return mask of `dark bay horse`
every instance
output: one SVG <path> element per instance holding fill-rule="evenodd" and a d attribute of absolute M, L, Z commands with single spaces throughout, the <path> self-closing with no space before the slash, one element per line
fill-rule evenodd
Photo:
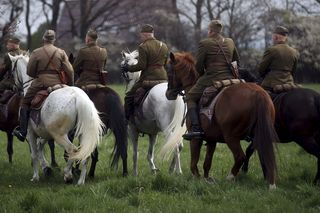
<path fill-rule="evenodd" d="M 297 88 L 281 94 L 274 99 L 274 104 L 276 113 L 275 124 L 275 128 L 278 134 L 281 143 L 295 142 L 303 148 L 303 149 L 317 158 L 317 172 L 314 181 L 315 184 L 320 182 L 320 94 L 310 89 L 302 88 Z M 242 168 L 243 171 L 248 171 L 249 160 L 254 151 L 253 144 L 250 144 L 246 151 L 246 160 Z M 255 76 L 244 71 L 240 74 L 251 80 L 258 80 Z"/>
<path fill-rule="evenodd" d="M 87 94 L 94 104 L 97 109 L 100 113 L 100 117 L 106 127 L 105 134 L 109 128 L 113 133 L 115 138 L 115 142 L 113 159 L 111 163 L 111 167 L 117 167 L 118 160 L 121 156 L 123 167 L 123 176 L 127 176 L 128 172 L 127 163 L 127 142 L 128 138 L 127 131 L 127 124 L 126 126 L 124 111 L 120 96 L 113 90 L 107 86 L 103 88 L 98 88 L 87 90 Z M 95 167 L 98 160 L 98 152 L 97 148 L 91 156 L 92 158 L 92 162 L 88 176 L 90 177 L 94 177 Z"/>
<path fill-rule="evenodd" d="M 261 87 L 251 83 L 241 83 L 229 87 L 222 91 L 213 110 L 214 117 L 211 123 L 205 116 L 200 115 L 201 125 L 205 133 L 204 139 L 207 143 L 207 148 L 205 160 L 203 167 L 204 171 L 204 177 L 210 180 L 209 175 L 209 171 L 211 167 L 213 155 L 217 142 L 225 142 L 233 153 L 234 159 L 234 164 L 227 178 L 233 180 L 238 173 L 245 159 L 245 155 L 240 145 L 240 140 L 249 135 L 253 137 L 253 142 L 254 146 L 258 151 L 260 162 L 266 179 L 268 180 L 270 189 L 275 188 L 276 164 L 274 153 L 273 142 L 277 142 L 278 138 L 273 125 L 275 113 L 272 101 L 266 92 Z M 190 53 L 178 53 L 174 54 L 170 53 L 170 58 L 168 74 L 169 80 L 168 93 L 174 94 L 175 96 L 183 90 L 188 92 L 199 76 L 195 68 L 195 61 Z M 199 159 L 202 140 L 193 140 L 190 142 L 191 158 L 191 173 L 197 177 L 201 177 L 197 166 Z M 188 128 L 190 128 L 190 122 L 188 122 Z"/>

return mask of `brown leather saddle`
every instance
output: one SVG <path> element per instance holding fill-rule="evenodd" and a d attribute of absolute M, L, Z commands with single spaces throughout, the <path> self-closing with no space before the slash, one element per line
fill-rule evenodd
<path fill-rule="evenodd" d="M 61 84 L 59 84 L 52 87 L 49 87 L 46 89 L 38 91 L 32 100 L 31 103 L 30 109 L 31 109 L 30 113 L 30 117 L 34 122 L 37 125 L 39 125 L 41 120 L 41 109 L 45 101 L 51 92 L 56 91 L 54 90 L 60 89 L 66 86 L 67 85 Z"/>
<path fill-rule="evenodd" d="M 222 93 L 223 90 L 232 85 L 235 84 L 245 83 L 246 82 L 242 79 L 230 79 L 226 80 L 218 81 L 213 81 L 213 85 L 206 88 L 201 96 L 199 104 L 200 114 L 205 115 L 211 122 L 214 115 L 214 110 L 217 100 Z"/>

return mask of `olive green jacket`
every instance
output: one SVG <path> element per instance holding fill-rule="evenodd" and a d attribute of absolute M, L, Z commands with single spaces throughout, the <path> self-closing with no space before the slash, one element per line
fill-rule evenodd
<path fill-rule="evenodd" d="M 37 81 L 41 82 L 45 88 L 46 87 L 53 86 L 57 84 L 61 84 L 62 82 L 57 71 L 62 69 L 65 71 L 68 81 L 67 85 L 73 85 L 74 77 L 74 72 L 72 67 L 64 50 L 56 47 L 52 44 L 45 44 L 44 46 L 34 50 L 31 54 L 28 64 L 27 69 L 27 74 L 32 77 L 37 79 Z M 51 62 L 53 63 L 49 63 L 51 57 L 52 57 Z"/>
<path fill-rule="evenodd" d="M 230 38 L 225 38 L 219 34 L 214 35 L 214 36 L 201 40 L 198 45 L 196 69 L 199 74 L 204 81 L 210 82 L 215 81 L 235 78 L 232 73 L 227 62 L 223 53 L 219 47 L 218 42 L 220 42 L 222 48 L 229 62 L 235 61 L 239 64 L 239 57 L 238 52 L 232 39 Z"/>
<path fill-rule="evenodd" d="M 107 50 L 104 48 L 99 47 L 96 43 L 97 42 L 92 42 L 87 45 L 87 47 L 81 48 L 73 64 L 74 70 L 77 75 L 79 75 L 79 79 L 75 82 L 77 86 L 82 86 L 90 84 L 101 84 L 100 74 L 101 70 L 103 70 L 106 64 L 107 60 Z"/>
<path fill-rule="evenodd" d="M 258 69 L 259 74 L 264 78 L 263 83 L 262 81 L 262 86 L 267 89 L 272 89 L 275 85 L 288 84 L 294 83 L 292 74 L 296 68 L 299 55 L 298 51 L 291 47 L 285 43 L 279 43 L 269 48 L 265 51 L 261 62 Z"/>
<path fill-rule="evenodd" d="M 139 52 L 138 64 L 129 67 L 129 72 L 136 72 L 142 70 L 139 82 L 141 82 L 145 80 L 167 80 L 167 76 L 166 71 L 164 68 L 164 66 L 166 63 L 168 55 L 168 49 L 166 44 L 157 40 L 154 38 L 150 38 L 145 41 L 141 44 L 140 45 L 138 50 Z"/>

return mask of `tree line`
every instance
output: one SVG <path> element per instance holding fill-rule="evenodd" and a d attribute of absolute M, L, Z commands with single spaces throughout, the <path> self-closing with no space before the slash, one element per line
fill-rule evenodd
<path fill-rule="evenodd" d="M 289 44 L 300 51 L 300 61 L 296 72 L 294 76 L 298 82 L 320 82 L 320 34 L 320 0 L 287 0 L 283 1 L 271 0 L 166 0 L 159 1 L 155 0 L 144 1 L 126 0 L 24 0 L 1 0 L 0 12 L 1 44 L 1 53 L 5 53 L 4 41 L 7 36 L 18 33 L 24 42 L 26 49 L 33 50 L 41 45 L 41 36 L 45 29 L 49 28 L 57 31 L 57 45 L 67 50 L 67 52 L 76 54 L 77 50 L 83 45 L 83 40 L 88 29 L 92 27 L 98 30 L 101 35 L 100 44 L 108 48 L 109 56 L 108 67 L 111 82 L 120 81 L 119 69 L 118 65 L 121 58 L 120 54 L 121 50 L 128 48 L 132 50 L 137 48 L 139 43 L 138 30 L 142 23 L 154 24 L 156 37 L 166 42 L 172 51 L 188 51 L 195 54 L 199 40 L 206 37 L 208 22 L 213 19 L 221 19 L 224 24 L 223 36 L 233 38 L 239 51 L 241 59 L 241 66 L 255 72 L 264 51 L 271 43 L 272 31 L 276 25 L 286 26 L 289 30 Z M 44 21 L 36 30 L 34 23 L 39 19 Z M 23 25 L 23 32 L 15 30 Z"/>

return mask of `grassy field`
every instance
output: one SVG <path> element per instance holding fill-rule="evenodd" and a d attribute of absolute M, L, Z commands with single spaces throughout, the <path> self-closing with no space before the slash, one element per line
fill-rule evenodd
<path fill-rule="evenodd" d="M 229 171 L 233 162 L 231 154 L 225 144 L 218 144 L 213 161 L 213 167 L 210 175 L 216 179 L 216 184 L 209 185 L 205 181 L 193 178 L 189 170 L 189 145 L 186 140 L 181 156 L 182 162 L 183 175 L 168 174 L 168 168 L 169 162 L 162 162 L 158 159 L 155 160 L 161 171 L 156 175 L 151 174 L 147 161 L 147 136 L 140 138 L 139 155 L 139 177 L 132 176 L 132 145 L 128 147 L 128 159 L 130 175 L 126 178 L 121 178 L 121 170 L 117 171 L 110 170 L 110 156 L 114 142 L 112 136 L 106 137 L 99 148 L 100 153 L 96 173 L 96 177 L 92 180 L 88 179 L 84 186 L 64 185 L 62 170 L 65 165 L 63 158 L 63 150 L 57 146 L 56 154 L 60 168 L 54 169 L 54 176 L 47 180 L 41 171 L 40 182 L 36 183 L 29 182 L 33 174 L 28 144 L 14 141 L 14 153 L 13 164 L 9 164 L 7 159 L 5 134 L 0 133 L 0 212 L 139 212 L 278 212 L 320 212 L 320 188 L 311 184 L 315 175 L 316 169 L 316 159 L 304 151 L 294 143 L 278 145 L 277 156 L 278 170 L 277 191 L 268 191 L 267 183 L 263 180 L 262 173 L 256 153 L 252 158 L 248 174 L 240 174 L 234 182 L 229 182 L 225 178 Z M 124 86 L 111 86 L 123 96 L 124 92 Z M 161 136 L 156 146 L 158 151 L 163 142 Z M 306 85 L 308 87 L 320 90 L 320 85 Z M 201 170 L 204 156 L 202 154 L 199 166 Z M 49 149 L 46 147 L 46 155 L 49 160 Z M 247 146 L 247 142 L 242 142 L 243 148 Z"/>

